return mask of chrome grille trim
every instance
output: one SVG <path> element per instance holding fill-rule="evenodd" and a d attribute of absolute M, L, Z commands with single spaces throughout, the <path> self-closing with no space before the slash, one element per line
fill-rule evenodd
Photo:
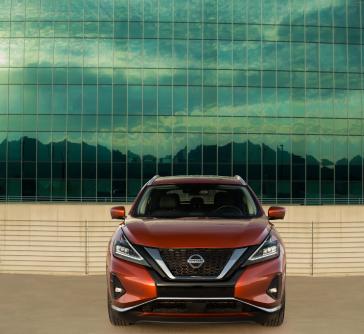
<path fill-rule="evenodd" d="M 158 249 L 154 248 L 149 248 L 145 247 L 145 249 L 153 259 L 159 266 L 162 270 L 167 276 L 169 278 L 173 280 L 177 278 L 171 273 L 171 272 L 163 260 Z"/>
<path fill-rule="evenodd" d="M 227 273 L 235 264 L 239 259 L 245 252 L 248 249 L 246 248 L 240 248 L 234 250 L 230 258 L 225 266 L 221 272 L 217 277 L 216 279 L 222 279 Z"/>

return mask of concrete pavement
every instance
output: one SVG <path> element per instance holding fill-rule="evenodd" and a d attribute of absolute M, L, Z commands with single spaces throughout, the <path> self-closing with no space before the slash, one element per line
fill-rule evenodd
<path fill-rule="evenodd" d="M 177 324 L 143 324 L 122 328 L 116 328 L 110 325 L 107 317 L 106 302 L 106 284 L 104 276 L 81 276 L 77 277 L 0 274 L 0 334 L 93 334 L 118 333 L 139 334 L 146 333 L 151 334 L 160 333 L 164 334 L 175 333 L 200 333 L 219 334 L 223 333 L 256 334 L 273 333 L 308 334 L 360 334 L 364 333 L 364 277 L 319 278 L 305 277 L 289 277 L 287 284 L 287 301 L 286 320 L 282 327 L 274 328 L 267 328 L 254 324 L 181 325 Z"/>

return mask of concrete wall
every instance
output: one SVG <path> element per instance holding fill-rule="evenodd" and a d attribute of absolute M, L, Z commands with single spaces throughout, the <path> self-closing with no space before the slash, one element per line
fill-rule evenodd
<path fill-rule="evenodd" d="M 59 274 L 103 274 L 105 269 L 105 255 L 107 242 L 119 223 L 110 219 L 109 210 L 112 204 L 8 204 L 0 204 L 0 272 Z M 288 206 L 286 220 L 275 223 L 286 244 L 288 263 L 287 270 L 289 275 L 312 275 L 316 276 L 339 275 L 364 275 L 364 206 Z"/>

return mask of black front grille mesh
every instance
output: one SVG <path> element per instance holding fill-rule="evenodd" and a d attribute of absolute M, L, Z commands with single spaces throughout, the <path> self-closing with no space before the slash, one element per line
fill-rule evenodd
<path fill-rule="evenodd" d="M 225 266 L 232 254 L 232 249 L 160 249 L 160 253 L 163 260 L 171 272 L 176 277 L 197 276 L 206 277 L 217 277 L 221 272 Z M 204 260 L 203 265 L 199 268 L 192 268 L 187 261 L 191 256 L 196 254 L 201 256 Z"/>

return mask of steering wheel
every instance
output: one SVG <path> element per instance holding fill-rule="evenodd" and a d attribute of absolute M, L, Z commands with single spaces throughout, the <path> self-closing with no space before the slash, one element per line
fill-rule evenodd
<path fill-rule="evenodd" d="M 239 216 L 243 215 L 243 212 L 237 207 L 233 205 L 223 205 L 218 208 L 214 210 L 214 214 L 225 216 L 223 215 L 232 216 Z"/>

